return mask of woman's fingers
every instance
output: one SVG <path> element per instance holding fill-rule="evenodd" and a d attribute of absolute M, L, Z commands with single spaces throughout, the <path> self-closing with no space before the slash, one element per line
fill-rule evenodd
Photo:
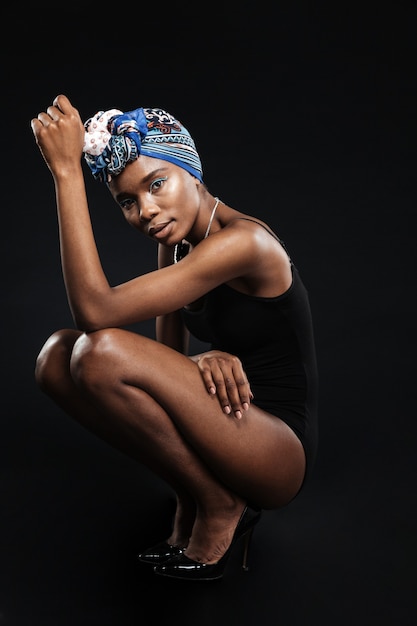
<path fill-rule="evenodd" d="M 216 394 L 216 386 L 214 382 L 211 368 L 209 364 L 209 359 L 203 355 L 197 362 L 205 385 L 209 393 L 213 395 Z"/>
<path fill-rule="evenodd" d="M 74 108 L 68 98 L 64 95 L 60 94 L 60 95 L 56 96 L 53 102 L 53 106 L 59 109 L 62 113 L 67 113 L 71 111 L 75 109 Z"/>
<path fill-rule="evenodd" d="M 47 109 L 38 113 L 37 118 L 31 119 L 31 125 L 36 141 L 47 164 L 53 173 L 58 173 L 66 169 L 73 169 L 75 164 L 79 164 L 81 159 L 84 140 L 84 127 L 77 109 L 73 107 L 67 97 L 63 95 L 58 95 Z"/>
<path fill-rule="evenodd" d="M 67 114 L 72 111 L 77 112 L 72 106 L 70 102 L 66 96 L 62 95 L 58 95 L 54 100 L 52 105 L 48 106 L 47 111 L 42 111 L 36 116 L 38 117 L 31 120 L 32 129 L 39 129 L 39 125 L 38 122 L 40 122 L 42 126 L 48 126 L 53 121 L 57 121 L 63 114 Z"/>
<path fill-rule="evenodd" d="M 205 383 L 209 393 L 217 395 L 224 412 L 228 415 L 233 413 L 236 418 L 241 419 L 243 411 L 248 409 L 253 396 L 241 363 L 238 357 L 224 353 L 208 353 L 200 358 L 198 363 Z"/>

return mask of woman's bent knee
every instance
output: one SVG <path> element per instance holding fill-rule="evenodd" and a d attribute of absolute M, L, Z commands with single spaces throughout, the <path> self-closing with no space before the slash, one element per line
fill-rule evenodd
<path fill-rule="evenodd" d="M 115 337 L 119 331 L 116 329 L 104 329 L 87 334 L 80 335 L 73 347 L 70 362 L 70 369 L 71 375 L 75 383 L 80 386 L 91 389 L 100 386 L 106 385 L 106 379 L 112 368 L 113 355 L 117 352 L 117 345 Z"/>
<path fill-rule="evenodd" d="M 68 370 L 71 353 L 75 342 L 80 335 L 80 332 L 72 329 L 64 329 L 55 332 L 49 337 L 41 349 L 37 357 L 35 365 L 35 379 L 39 387 L 46 392 L 52 386 L 62 377 L 62 372 Z"/>
<path fill-rule="evenodd" d="M 94 395 L 99 395 L 103 392 L 121 385 L 131 367 L 131 357 L 132 333 L 121 328 L 108 328 L 81 335 L 77 340 L 73 349 L 70 362 L 70 370 L 72 379 L 79 388 Z M 135 333 L 135 367 L 138 367 L 141 339 L 145 342 L 151 341 Z M 136 372 L 136 382 L 140 374 Z M 142 345 L 143 351 L 147 349 Z"/>

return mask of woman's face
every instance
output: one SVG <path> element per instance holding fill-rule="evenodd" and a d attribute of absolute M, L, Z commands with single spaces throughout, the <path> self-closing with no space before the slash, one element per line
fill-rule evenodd
<path fill-rule="evenodd" d="M 201 183 L 186 170 L 167 161 L 143 156 L 128 164 L 122 172 L 111 180 L 109 187 L 111 194 L 121 208 L 125 218 L 129 224 L 154 240 L 165 245 L 174 245 L 186 237 L 193 227 L 198 213 L 200 198 L 198 187 Z"/>

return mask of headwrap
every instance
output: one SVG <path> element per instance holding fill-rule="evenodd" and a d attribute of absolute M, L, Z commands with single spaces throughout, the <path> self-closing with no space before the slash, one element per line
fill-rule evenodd
<path fill-rule="evenodd" d="M 125 113 L 117 109 L 111 109 L 107 111 L 99 111 L 85 122 L 85 138 L 83 150 L 85 159 L 93 174 L 94 178 L 102 182 L 109 183 L 112 177 L 120 173 L 128 163 L 135 160 L 141 155 L 165 160 L 183 168 L 202 181 L 202 166 L 193 139 L 185 127 L 176 119 L 172 115 L 161 109 L 139 108 Z"/>

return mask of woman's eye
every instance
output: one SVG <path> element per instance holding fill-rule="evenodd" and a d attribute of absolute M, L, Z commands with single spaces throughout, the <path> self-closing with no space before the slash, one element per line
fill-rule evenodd
<path fill-rule="evenodd" d="M 167 179 L 169 177 L 163 177 L 153 180 L 150 186 L 150 192 L 152 193 L 156 191 L 160 188 L 161 188 L 163 184 Z"/>
<path fill-rule="evenodd" d="M 126 199 L 119 202 L 120 206 L 123 210 L 127 210 L 130 209 L 134 202 L 132 199 Z"/>

